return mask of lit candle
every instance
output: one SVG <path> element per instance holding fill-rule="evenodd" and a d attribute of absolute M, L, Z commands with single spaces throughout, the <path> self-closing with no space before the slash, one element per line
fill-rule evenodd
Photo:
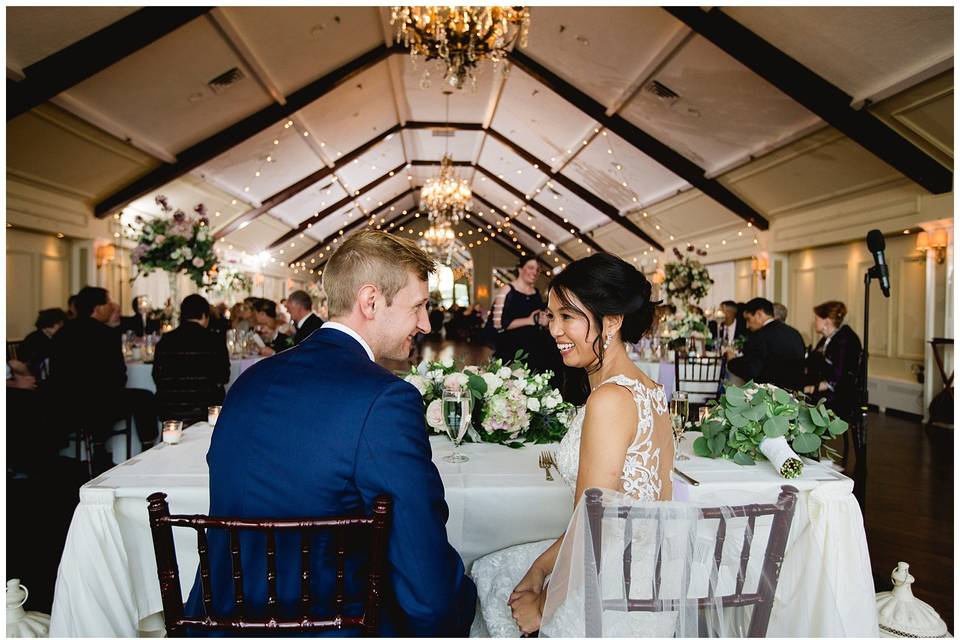
<path fill-rule="evenodd" d="M 180 442 L 182 435 L 183 422 L 180 420 L 168 420 L 163 422 L 162 441 L 169 444 L 176 444 Z"/>
<path fill-rule="evenodd" d="M 208 422 L 211 426 L 215 426 L 221 410 L 221 405 L 216 405 L 214 406 L 208 406 Z"/>

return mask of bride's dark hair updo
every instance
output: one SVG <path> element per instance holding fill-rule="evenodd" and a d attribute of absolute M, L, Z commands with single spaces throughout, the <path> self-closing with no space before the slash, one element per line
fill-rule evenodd
<path fill-rule="evenodd" d="M 588 328 L 597 327 L 597 336 L 592 346 L 598 360 L 596 369 L 602 366 L 604 353 L 602 345 L 605 339 L 601 320 L 606 316 L 623 315 L 623 320 L 619 335 L 624 342 L 636 343 L 648 332 L 653 324 L 657 302 L 651 301 L 652 286 L 645 276 L 633 266 L 616 256 L 606 253 L 597 253 L 572 263 L 551 281 L 548 292 L 552 291 L 564 306 L 582 309 L 588 322 Z M 584 373 L 578 374 L 567 368 L 564 394 L 567 399 L 576 403 L 590 391 Z M 574 304 L 571 295 L 576 297 L 580 304 Z"/>

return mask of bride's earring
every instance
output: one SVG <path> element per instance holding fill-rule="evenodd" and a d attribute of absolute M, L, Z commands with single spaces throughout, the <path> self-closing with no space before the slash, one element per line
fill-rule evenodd
<path fill-rule="evenodd" d="M 609 334 L 608 334 L 603 346 L 604 350 L 608 349 L 613 338 L 613 334 L 611 333 Z"/>

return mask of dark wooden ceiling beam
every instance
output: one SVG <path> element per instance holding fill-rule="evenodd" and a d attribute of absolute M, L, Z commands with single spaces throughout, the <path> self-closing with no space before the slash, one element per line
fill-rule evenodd
<path fill-rule="evenodd" d="M 509 61 L 603 126 L 617 135 L 652 159 L 683 179 L 732 212 L 762 230 L 769 229 L 769 223 L 763 216 L 731 191 L 715 180 L 707 178 L 703 169 L 674 150 L 620 116 L 606 114 L 606 107 L 561 78 L 555 73 L 515 48 L 509 54 Z"/>
<path fill-rule="evenodd" d="M 298 111 L 341 85 L 355 76 L 383 60 L 395 49 L 381 44 L 286 97 L 286 105 L 274 103 L 190 147 L 178 154 L 175 163 L 162 165 L 117 191 L 95 205 L 94 212 L 97 217 L 102 218 L 117 212 L 132 201 L 177 178 Z"/>
<path fill-rule="evenodd" d="M 293 260 L 292 263 L 297 263 L 304 260 L 333 240 L 336 235 L 344 235 L 361 225 L 366 224 L 370 216 L 374 217 L 385 211 L 405 197 L 415 192 L 415 189 L 410 188 L 372 211 L 368 214 L 359 217 L 335 233 L 328 236 L 320 240 L 311 248 Z"/>
<path fill-rule="evenodd" d="M 89 78 L 191 21 L 209 12 L 213 7 L 188 6 L 172 7 L 145 7 L 46 57 L 22 69 L 25 78 L 18 82 L 7 79 L 7 117 L 8 121 Z"/>
<path fill-rule="evenodd" d="M 621 216 L 618 208 L 604 200 L 575 181 L 559 172 L 554 172 L 548 163 L 538 158 L 506 136 L 491 127 L 486 129 L 486 133 L 506 146 L 535 168 L 552 180 L 556 181 L 564 187 L 631 233 L 647 242 L 651 247 L 660 251 L 664 250 L 661 244 L 641 229 L 628 218 Z M 445 128 L 466 131 L 484 131 L 481 123 L 444 123 L 415 121 L 406 123 L 405 128 L 410 129 L 440 129 Z"/>
<path fill-rule="evenodd" d="M 851 107 L 854 98 L 745 27 L 716 7 L 707 12 L 697 7 L 671 6 L 664 9 L 742 64 L 885 162 L 932 193 L 945 193 L 952 190 L 952 171 L 907 140 L 866 109 L 857 110 Z"/>
<path fill-rule="evenodd" d="M 381 142 L 387 137 L 402 130 L 400 125 L 395 125 L 338 159 L 336 164 L 332 167 L 325 166 L 295 183 L 270 196 L 262 202 L 261 206 L 247 211 L 219 229 L 215 234 L 215 238 L 219 239 L 240 228 L 242 224 L 253 220 L 315 184 L 330 175 Z"/>
<path fill-rule="evenodd" d="M 290 240 L 351 202 L 362 196 L 394 176 L 405 168 L 406 163 L 402 163 L 357 190 L 352 194 L 348 193 L 345 197 L 325 209 L 310 216 L 304 220 L 296 227 L 287 232 L 272 242 L 267 248 L 269 250 L 277 247 Z"/>

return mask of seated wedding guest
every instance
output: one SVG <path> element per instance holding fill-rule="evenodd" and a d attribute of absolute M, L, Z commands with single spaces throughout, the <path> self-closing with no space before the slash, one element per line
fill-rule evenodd
<path fill-rule="evenodd" d="M 126 388 L 126 367 L 121 347 L 121 333 L 112 327 L 119 326 L 119 306 L 111 300 L 107 290 L 99 287 L 84 287 L 76 296 L 77 319 L 68 323 L 55 335 L 50 367 L 50 385 L 60 407 L 67 413 L 64 423 L 88 428 L 94 443 L 94 470 L 101 471 L 113 465 L 112 459 L 106 451 L 105 442 L 115 423 L 132 413 L 143 449 L 151 447 L 158 435 L 154 393 L 143 389 Z"/>
<path fill-rule="evenodd" d="M 124 316 L 121 321 L 121 332 L 124 333 L 131 330 L 137 338 L 149 334 L 155 334 L 160 333 L 161 327 L 161 321 L 157 318 L 151 318 L 152 305 L 146 296 L 137 296 L 133 298 L 131 305 L 133 312 L 133 316 Z"/>
<path fill-rule="evenodd" d="M 744 315 L 749 332 L 741 357 L 733 357 L 733 347 L 728 347 L 726 354 L 729 359 L 727 367 L 730 372 L 745 382 L 752 380 L 759 383 L 769 383 L 791 390 L 798 390 L 802 388 L 805 347 L 803 339 L 795 329 L 773 318 L 773 304 L 764 298 L 754 298 L 745 305 Z"/>
<path fill-rule="evenodd" d="M 291 317 L 296 327 L 296 333 L 294 337 L 294 344 L 298 344 L 312 333 L 323 325 L 323 321 L 312 310 L 313 302 L 310 296 L 304 291 L 298 290 L 291 293 L 287 301 L 287 307 Z"/>
<path fill-rule="evenodd" d="M 432 259 L 411 241 L 372 229 L 348 236 L 327 263 L 323 274 L 332 319 L 294 348 L 257 363 L 241 374 L 226 398 L 206 457 L 209 467 L 209 514 L 214 517 L 307 518 L 371 514 L 376 495 L 390 496 L 393 505 L 386 554 L 387 564 L 377 636 L 467 636 L 475 611 L 478 594 L 446 532 L 448 510 L 424 425 L 423 402 L 417 389 L 376 363 L 377 358 L 406 359 L 413 335 L 427 331 L 427 275 L 435 269 Z M 365 590 L 368 545 L 366 537 L 348 536 L 342 576 L 338 579 L 337 558 L 329 548 L 329 534 L 320 532 L 310 538 L 310 613 L 313 618 L 334 615 L 333 588 L 340 578 L 348 599 L 343 604 L 343 616 L 357 616 L 364 603 L 355 601 Z M 241 535 L 239 539 L 244 613 L 251 616 L 266 615 L 268 591 L 264 569 L 265 535 Z M 235 608 L 229 535 L 213 528 L 208 533 L 212 603 L 207 613 L 229 617 Z M 302 582 L 300 535 L 279 533 L 276 537 L 276 591 L 280 610 L 297 610 Z M 188 616 L 203 616 L 202 579 L 198 574 L 186 605 Z"/>
<path fill-rule="evenodd" d="M 180 324 L 178 328 L 165 334 L 156 345 L 152 375 L 157 387 L 156 397 L 160 419 L 180 419 L 189 424 L 206 419 L 208 406 L 222 405 L 224 397 L 224 386 L 230 379 L 230 362 L 224 339 L 209 329 L 210 315 L 210 306 L 206 299 L 198 294 L 186 296 L 180 306 Z"/>
<path fill-rule="evenodd" d="M 67 320 L 74 320 L 77 316 L 75 304 L 77 296 L 74 294 L 68 297 L 67 306 Z"/>
<path fill-rule="evenodd" d="M 721 351 L 727 347 L 734 345 L 736 339 L 746 334 L 746 329 L 744 321 L 742 317 L 738 312 L 738 307 L 737 303 L 731 300 L 727 300 L 720 303 L 720 308 L 723 313 L 723 320 L 719 322 L 712 320 L 708 323 L 711 332 Z"/>
<path fill-rule="evenodd" d="M 439 338 L 442 336 L 442 332 L 444 319 L 444 311 L 439 303 L 431 301 L 431 308 L 428 314 L 428 317 L 430 325 L 429 335 L 434 338 Z"/>
<path fill-rule="evenodd" d="M 859 409 L 859 391 L 857 387 L 857 376 L 862 347 L 859 337 L 844 321 L 847 311 L 844 303 L 837 301 L 828 301 L 813 308 L 816 330 L 821 337 L 807 361 L 807 377 L 804 391 L 816 403 L 822 398 L 826 398 L 826 406 L 846 421 L 852 421 Z"/>
<path fill-rule="evenodd" d="M 49 374 L 49 359 L 52 353 L 53 337 L 64 325 L 67 319 L 66 313 L 62 309 L 56 308 L 40 310 L 35 324 L 36 330 L 25 337 L 18 349 L 17 358 L 26 364 L 30 372 L 41 385 L 46 380 Z"/>
<path fill-rule="evenodd" d="M 230 311 L 230 328 L 239 331 L 245 331 L 251 328 L 250 320 L 251 310 L 245 303 L 239 302 L 234 304 Z"/>
<path fill-rule="evenodd" d="M 226 317 L 227 306 L 222 302 L 217 305 L 210 305 L 209 314 L 210 320 L 208 328 L 210 331 L 224 338 L 229 327 L 229 322 Z"/>
<path fill-rule="evenodd" d="M 258 336 L 263 344 L 259 345 L 260 349 L 260 355 L 267 356 L 283 351 L 293 346 L 293 337 L 279 331 L 280 323 L 277 313 L 276 303 L 268 299 L 258 298 L 254 304 L 254 318 L 256 323 Z"/>
<path fill-rule="evenodd" d="M 785 323 L 787 319 L 788 310 L 786 306 L 781 303 L 773 303 L 774 315 L 775 319 Z"/>

